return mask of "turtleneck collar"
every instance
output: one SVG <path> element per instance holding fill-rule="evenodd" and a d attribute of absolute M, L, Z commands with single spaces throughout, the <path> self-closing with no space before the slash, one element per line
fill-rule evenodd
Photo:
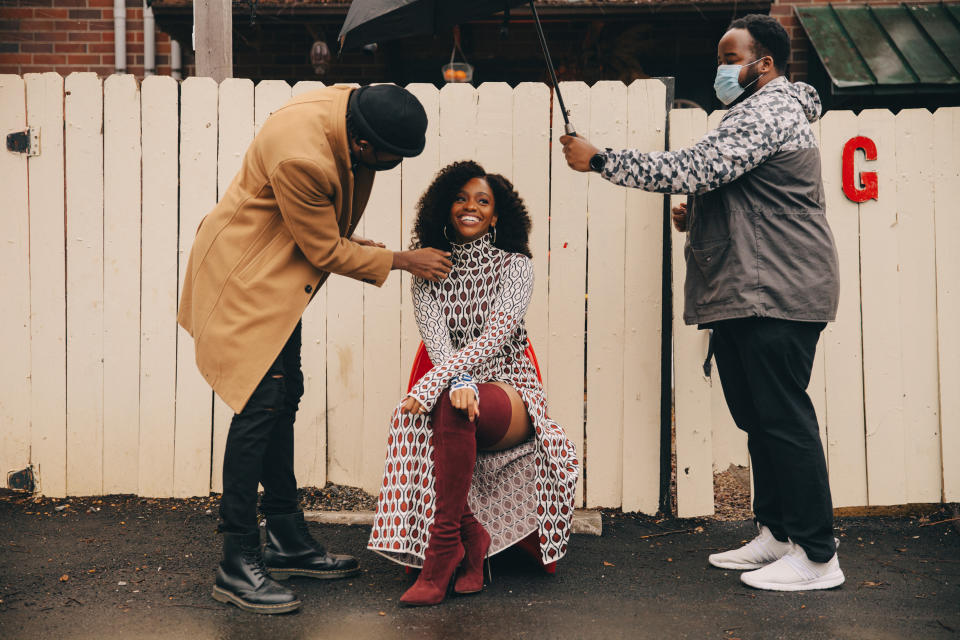
<path fill-rule="evenodd" d="M 453 259 L 458 261 L 463 260 L 471 256 L 481 257 L 490 255 L 490 251 L 493 247 L 490 233 L 486 233 L 478 239 L 465 243 L 451 243 L 451 251 Z"/>

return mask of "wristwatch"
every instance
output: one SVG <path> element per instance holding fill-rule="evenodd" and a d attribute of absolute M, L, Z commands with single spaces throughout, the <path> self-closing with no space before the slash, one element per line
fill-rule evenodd
<path fill-rule="evenodd" d="M 606 157 L 604 152 L 598 152 L 591 157 L 589 164 L 591 170 L 598 173 L 602 172 L 605 166 L 606 162 Z"/>

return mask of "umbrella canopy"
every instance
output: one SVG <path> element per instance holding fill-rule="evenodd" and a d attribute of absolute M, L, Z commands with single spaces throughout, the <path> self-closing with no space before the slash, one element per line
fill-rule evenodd
<path fill-rule="evenodd" d="M 413 36 L 433 34 L 440 30 L 474 19 L 491 15 L 521 4 L 527 4 L 531 10 L 544 56 L 568 134 L 575 135 L 562 99 L 555 72 L 539 18 L 533 0 L 352 0 L 349 10 L 339 36 L 342 50 L 362 47 L 367 44 Z"/>
<path fill-rule="evenodd" d="M 342 49 L 354 49 L 370 43 L 412 36 L 434 34 L 443 29 L 480 17 L 485 17 L 508 9 L 513 6 L 525 4 L 528 0 L 353 0 L 351 4 L 339 37 Z"/>

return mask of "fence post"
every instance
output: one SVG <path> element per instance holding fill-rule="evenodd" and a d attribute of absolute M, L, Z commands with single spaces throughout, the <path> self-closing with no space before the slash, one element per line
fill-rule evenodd
<path fill-rule="evenodd" d="M 673 295 L 671 208 L 669 196 L 663 196 L 661 292 L 662 305 L 661 320 L 661 356 L 660 379 L 661 388 L 660 403 L 660 512 L 666 515 L 673 515 L 671 496 L 673 396 Z M 675 96 L 675 77 L 660 78 L 666 88 L 665 105 L 664 150 L 670 150 L 670 128 L 671 124 L 670 117 Z"/>

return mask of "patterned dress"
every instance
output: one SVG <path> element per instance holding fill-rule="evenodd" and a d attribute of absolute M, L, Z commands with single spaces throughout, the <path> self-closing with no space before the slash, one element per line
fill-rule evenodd
<path fill-rule="evenodd" d="M 534 280 L 532 260 L 520 254 L 504 252 L 492 245 L 487 234 L 474 242 L 452 246 L 453 269 L 446 280 L 436 283 L 413 278 L 413 298 L 419 330 L 434 367 L 417 383 L 410 393 L 430 412 L 455 377 L 468 372 L 477 383 L 505 382 L 517 390 L 527 409 L 535 432 L 532 438 L 509 450 L 478 453 L 468 500 L 470 507 L 492 538 L 490 556 L 508 547 L 535 531 L 539 532 L 541 555 L 545 563 L 560 559 L 567 551 L 579 466 L 575 448 L 558 424 L 548 417 L 546 399 L 532 362 L 523 354 L 528 340 L 523 319 L 532 294 Z M 399 403 L 392 417 L 384 477 L 368 548 L 401 564 L 422 567 L 435 505 L 431 415 L 401 414 Z"/>

